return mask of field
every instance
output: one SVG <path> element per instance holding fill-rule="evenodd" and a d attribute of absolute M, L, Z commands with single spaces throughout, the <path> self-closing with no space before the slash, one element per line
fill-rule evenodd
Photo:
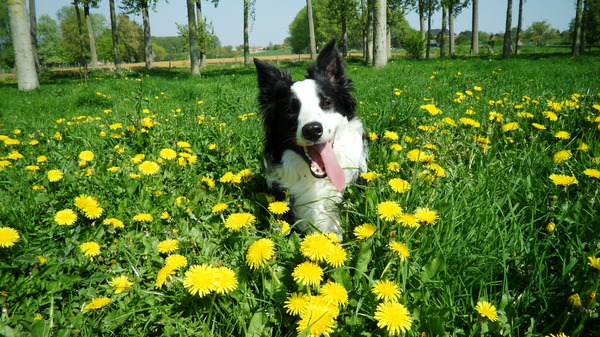
<path fill-rule="evenodd" d="M 347 61 L 347 72 L 354 81 L 359 111 L 370 137 L 370 167 L 363 184 L 349 186 L 340 210 L 346 235 L 340 244 L 325 235 L 305 235 L 294 230 L 294 224 L 284 222 L 287 207 L 268 194 L 262 170 L 262 132 L 254 70 L 233 64 L 207 67 L 200 78 L 191 78 L 186 69 L 95 73 L 86 81 L 66 73 L 51 74 L 36 92 L 19 92 L 11 82 L 0 86 L 0 336 L 38 336 L 381 336 L 391 334 L 418 336 L 599 336 L 600 322 L 596 293 L 600 283 L 600 64 L 596 55 L 577 58 L 548 55 L 502 61 L 492 58 L 415 61 L 396 59 L 383 69 L 370 69 L 357 60 Z M 307 63 L 282 63 L 296 80 L 304 77 Z"/>

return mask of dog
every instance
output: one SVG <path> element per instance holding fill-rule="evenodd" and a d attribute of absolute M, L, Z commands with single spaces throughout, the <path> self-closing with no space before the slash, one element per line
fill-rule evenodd
<path fill-rule="evenodd" d="M 362 172 L 367 171 L 367 142 L 362 122 L 355 112 L 357 102 L 351 93 L 353 89 L 351 79 L 346 76 L 344 64 L 336 46 L 336 42 L 333 38 L 319 53 L 315 62 L 308 69 L 308 74 L 303 81 L 293 81 L 290 74 L 268 63 L 255 58 L 259 91 L 258 99 L 262 113 L 265 137 L 264 144 L 264 161 L 268 186 L 275 194 L 288 191 L 293 215 L 298 221 L 298 227 L 303 230 L 333 233 L 342 239 L 342 228 L 338 211 L 346 185 L 357 180 Z"/>

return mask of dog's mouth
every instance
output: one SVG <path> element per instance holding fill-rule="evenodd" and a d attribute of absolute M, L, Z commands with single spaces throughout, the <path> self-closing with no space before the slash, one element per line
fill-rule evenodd
<path fill-rule="evenodd" d="M 323 178 L 328 177 L 329 179 L 340 193 L 345 187 L 345 177 L 342 169 L 333 150 L 334 142 L 334 136 L 329 141 L 322 143 L 312 145 L 303 147 L 305 156 L 308 161 L 311 173 L 315 178 Z"/>

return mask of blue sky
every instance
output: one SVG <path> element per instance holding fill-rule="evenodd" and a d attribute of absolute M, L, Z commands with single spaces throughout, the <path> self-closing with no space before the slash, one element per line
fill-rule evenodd
<path fill-rule="evenodd" d="M 256 8 L 255 19 L 252 23 L 249 39 L 252 46 L 266 46 L 270 43 L 279 44 L 288 36 L 288 27 L 300 9 L 306 5 L 306 0 L 256 0 Z M 221 0 L 217 8 L 205 1 L 202 2 L 204 15 L 213 24 L 216 34 L 223 45 L 241 45 L 243 41 L 243 0 Z M 546 20 L 552 27 L 562 31 L 567 29 L 575 14 L 574 0 L 525 0 L 524 7 L 524 28 L 528 27 L 532 22 Z M 168 4 L 164 0 L 160 0 L 155 12 L 150 12 L 151 32 L 153 36 L 177 36 L 177 29 L 175 23 L 187 23 L 185 0 L 169 0 Z M 479 30 L 494 33 L 503 32 L 505 23 L 506 0 L 479 0 Z M 56 13 L 58 9 L 69 4 L 72 0 L 36 0 L 37 16 L 47 14 L 56 19 Z M 455 24 L 456 33 L 471 29 L 472 7 L 468 6 L 456 17 Z M 99 8 L 92 11 L 104 15 L 109 19 L 108 0 L 102 0 Z M 418 14 L 409 12 L 407 19 L 413 28 L 418 28 Z M 513 26 L 517 25 L 517 18 L 518 0 L 513 0 Z M 432 22 L 432 27 L 439 28 L 441 21 L 441 14 L 435 13 Z M 140 16 L 133 16 L 134 21 L 142 22 Z"/>

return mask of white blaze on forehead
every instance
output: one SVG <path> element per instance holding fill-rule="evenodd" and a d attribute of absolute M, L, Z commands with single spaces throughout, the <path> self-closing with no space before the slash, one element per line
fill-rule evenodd
<path fill-rule="evenodd" d="M 317 86 L 315 81 L 310 79 L 301 81 L 296 82 L 292 85 L 291 90 L 296 96 L 300 103 L 300 110 L 298 118 L 298 129 L 300 130 L 302 126 L 308 123 L 322 120 L 322 111 L 320 107 L 320 99 L 317 93 Z"/>
<path fill-rule="evenodd" d="M 322 124 L 323 128 L 323 135 L 316 143 L 321 143 L 326 142 L 333 137 L 336 129 L 340 123 L 344 123 L 344 117 L 340 114 L 333 111 L 323 111 L 320 106 L 321 100 L 318 93 L 318 88 L 316 82 L 311 79 L 301 81 L 296 82 L 292 85 L 291 89 L 300 103 L 300 110 L 298 116 L 298 128 L 296 134 L 297 143 L 301 146 L 307 146 L 309 142 L 302 137 L 302 128 L 305 124 L 313 122 L 318 122 Z"/>

